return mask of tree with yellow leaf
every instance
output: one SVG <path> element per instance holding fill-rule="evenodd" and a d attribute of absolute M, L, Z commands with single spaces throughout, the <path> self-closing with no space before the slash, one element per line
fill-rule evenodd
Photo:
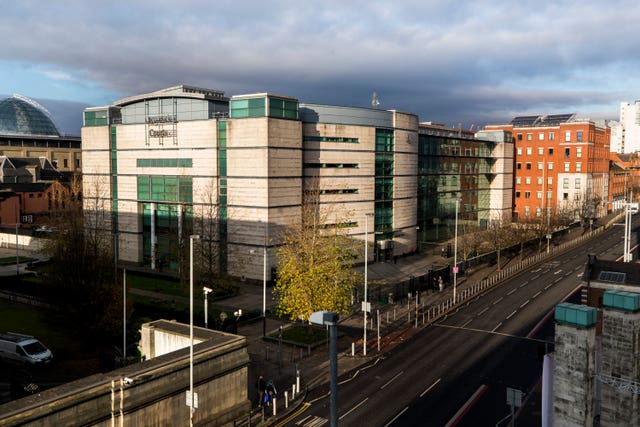
<path fill-rule="evenodd" d="M 362 281 L 361 274 L 353 270 L 354 261 L 359 255 L 359 244 L 346 234 L 350 223 L 344 220 L 329 223 L 329 215 L 321 211 L 319 190 L 310 190 L 305 192 L 300 223 L 288 227 L 285 232 L 283 244 L 278 251 L 278 275 L 274 289 L 274 294 L 278 302 L 276 313 L 290 318 L 307 320 L 313 312 L 325 310 L 340 313 L 348 313 L 353 289 Z"/>

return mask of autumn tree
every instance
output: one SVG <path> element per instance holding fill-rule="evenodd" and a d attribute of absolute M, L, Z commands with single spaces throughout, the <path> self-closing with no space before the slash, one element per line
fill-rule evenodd
<path fill-rule="evenodd" d="M 278 303 L 276 312 L 292 319 L 308 319 L 313 312 L 326 310 L 341 313 L 347 313 L 350 306 L 352 291 L 361 280 L 359 273 L 354 271 L 353 265 L 360 252 L 358 243 L 347 236 L 348 220 L 336 218 L 332 223 L 330 215 L 321 209 L 320 194 L 316 188 L 305 192 L 301 212 L 301 222 L 290 226 L 286 229 L 282 244 L 277 252 L 278 276 L 273 290 Z"/>

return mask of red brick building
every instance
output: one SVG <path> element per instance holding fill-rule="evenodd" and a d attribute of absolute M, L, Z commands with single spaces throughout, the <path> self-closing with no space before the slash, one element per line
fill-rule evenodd
<path fill-rule="evenodd" d="M 606 202 L 609 198 L 609 161 L 610 129 L 587 119 L 577 119 L 574 114 L 543 115 L 515 117 L 510 124 L 485 126 L 487 130 L 508 130 L 514 135 L 515 152 L 514 220 L 526 220 L 536 218 L 547 218 L 565 222 L 598 218 L 607 212 Z"/>

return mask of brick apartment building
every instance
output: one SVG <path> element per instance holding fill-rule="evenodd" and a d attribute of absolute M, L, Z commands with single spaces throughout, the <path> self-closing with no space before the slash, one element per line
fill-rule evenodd
<path fill-rule="evenodd" d="M 610 128 L 590 120 L 576 118 L 574 114 L 559 114 L 515 117 L 509 124 L 485 126 L 487 130 L 503 130 L 513 132 L 515 148 L 514 219 L 523 220 L 539 218 L 556 219 L 563 222 L 594 219 L 604 215 L 607 211 L 607 201 L 609 197 L 609 162 Z"/>

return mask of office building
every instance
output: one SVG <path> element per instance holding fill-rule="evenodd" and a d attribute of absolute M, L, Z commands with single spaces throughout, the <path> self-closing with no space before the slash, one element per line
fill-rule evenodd
<path fill-rule="evenodd" d="M 276 263 L 275 255 L 287 225 L 299 222 L 305 191 L 318 191 L 322 208 L 328 213 L 326 227 L 341 226 L 354 238 L 367 239 L 375 249 L 370 252 L 371 262 L 417 251 L 420 233 L 433 233 L 434 218 L 445 212 L 451 220 L 451 199 L 460 192 L 465 217 L 482 224 L 490 217 L 488 205 L 511 206 L 510 196 L 509 179 L 500 168 L 507 167 L 504 132 L 500 141 L 479 141 L 470 136 L 432 141 L 427 126 L 420 125 L 416 115 L 397 111 L 301 103 L 294 97 L 265 93 L 227 97 L 220 91 L 182 85 L 117 101 L 111 106 L 86 108 L 82 127 L 84 210 L 106 212 L 101 226 L 116 234 L 118 259 L 156 268 L 177 269 L 191 234 L 201 235 L 200 245 L 210 247 L 211 259 L 219 272 L 256 280 L 263 278 L 263 262 L 266 257 L 268 280 Z M 447 152 L 448 182 L 428 186 L 439 167 L 426 168 L 448 144 L 461 149 Z M 434 208 L 429 201 L 445 206 Z"/>

